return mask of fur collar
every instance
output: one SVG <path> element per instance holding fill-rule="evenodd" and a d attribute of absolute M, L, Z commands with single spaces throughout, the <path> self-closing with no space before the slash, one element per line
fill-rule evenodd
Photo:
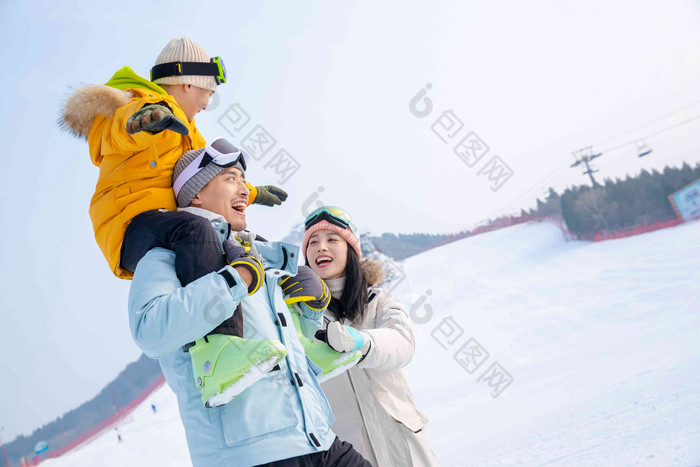
<path fill-rule="evenodd" d="M 383 265 L 378 261 L 374 259 L 370 258 L 365 259 L 361 260 L 361 267 L 363 271 L 364 276 L 368 286 L 374 286 L 380 283 L 384 280 L 385 273 L 385 269 Z"/>
<path fill-rule="evenodd" d="M 61 129 L 77 137 L 87 138 L 94 119 L 97 115 L 112 116 L 118 108 L 129 103 L 134 95 L 129 91 L 116 89 L 105 85 L 85 85 L 75 89 L 65 102 L 58 124 Z"/>

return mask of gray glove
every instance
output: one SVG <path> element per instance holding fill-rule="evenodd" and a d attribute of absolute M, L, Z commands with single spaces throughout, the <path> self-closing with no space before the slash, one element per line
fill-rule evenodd
<path fill-rule="evenodd" d="M 298 273 L 294 276 L 288 276 L 278 282 L 282 289 L 285 297 L 284 301 L 288 304 L 303 302 L 311 309 L 315 311 L 320 311 L 325 310 L 330 302 L 331 296 L 329 289 L 323 280 L 310 268 L 304 265 L 298 266 Z"/>
<path fill-rule="evenodd" d="M 183 135 L 187 135 L 189 131 L 187 125 L 174 115 L 170 108 L 163 104 L 148 104 L 137 111 L 127 120 L 126 129 L 129 134 L 134 134 L 141 131 L 146 131 L 155 134 L 167 129 Z"/>
<path fill-rule="evenodd" d="M 250 249 L 250 245 L 243 244 L 227 239 L 223 243 L 226 261 L 229 265 L 235 268 L 242 267 L 248 270 L 251 274 L 253 279 L 248 289 L 248 294 L 251 295 L 257 291 L 265 281 L 265 274 L 264 269 L 260 261 L 255 257 L 249 254 Z"/>
<path fill-rule="evenodd" d="M 269 185 L 265 186 L 256 186 L 257 194 L 252 204 L 259 204 L 270 207 L 272 206 L 279 205 L 287 199 L 288 195 L 285 191 L 275 186 Z"/>

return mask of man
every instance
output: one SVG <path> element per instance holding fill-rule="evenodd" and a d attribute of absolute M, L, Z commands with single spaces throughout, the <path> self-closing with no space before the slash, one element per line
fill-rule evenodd
<path fill-rule="evenodd" d="M 284 243 L 256 241 L 254 235 L 244 230 L 247 223 L 245 210 L 249 193 L 245 183 L 246 161 L 243 154 L 228 143 L 232 150 L 220 151 L 225 145 L 217 144 L 218 151 L 211 147 L 216 141 L 204 148 L 185 153 L 177 163 L 173 176 L 178 195 L 188 192 L 188 207 L 180 209 L 208 219 L 218 234 L 230 265 L 202 277 L 182 288 L 175 271 L 175 253 L 159 247 L 149 251 L 137 265 L 129 296 L 130 325 L 135 342 L 150 357 L 158 359 L 168 384 L 176 394 L 193 464 L 197 466 L 249 466 L 253 465 L 286 466 L 370 466 L 350 444 L 341 442 L 329 428 L 334 421 L 327 401 L 316 379 L 319 369 L 306 356 L 278 282 L 284 278 L 297 275 L 298 248 Z M 227 404 L 209 409 L 202 405 L 199 392 L 192 382 L 199 373 L 204 379 L 213 369 L 204 362 L 204 371 L 181 349 L 184 345 L 201 339 L 221 323 L 233 316 L 238 308 L 241 314 L 244 340 L 267 342 L 277 340 L 286 348 L 286 355 L 268 374 L 250 376 L 255 382 Z M 323 310 L 315 310 L 322 299 L 320 278 L 300 275 L 299 289 L 303 289 L 309 301 L 300 305 L 301 319 L 320 324 Z M 234 344 L 224 347 L 219 363 L 224 364 L 227 359 L 246 357 L 247 349 Z"/>

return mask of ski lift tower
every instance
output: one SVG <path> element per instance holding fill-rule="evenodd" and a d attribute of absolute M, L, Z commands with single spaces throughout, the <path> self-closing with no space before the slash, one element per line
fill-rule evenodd
<path fill-rule="evenodd" d="M 601 153 L 593 154 L 592 146 L 588 146 L 572 153 L 572 154 L 576 160 L 570 167 L 573 168 L 584 164 L 587 170 L 582 173 L 589 176 L 593 186 L 599 186 L 592 174 L 599 171 L 591 168 L 590 163 L 593 160 L 603 155 Z"/>

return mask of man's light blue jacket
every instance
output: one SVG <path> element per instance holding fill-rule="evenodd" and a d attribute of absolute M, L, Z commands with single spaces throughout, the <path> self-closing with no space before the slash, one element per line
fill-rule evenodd
<path fill-rule="evenodd" d="M 225 266 L 237 284 L 231 288 L 221 274 L 213 272 L 182 288 L 175 271 L 175 253 L 159 248 L 153 249 L 139 262 L 134 275 L 129 296 L 129 316 L 131 332 L 136 343 L 149 357 L 158 359 L 167 382 L 176 395 L 192 461 L 195 466 L 249 466 L 326 450 L 336 438 L 330 427 L 334 421 L 329 404 L 315 376 L 321 370 L 306 357 L 277 281 L 286 276 L 296 274 L 299 256 L 298 247 L 279 242 L 255 242 L 256 249 L 265 260 L 266 282 L 255 294 L 248 296 L 246 286 L 234 268 Z M 287 348 L 288 355 L 279 366 L 227 404 L 216 408 L 205 408 L 195 383 L 189 354 L 182 351 L 182 346 L 201 338 L 224 320 L 232 316 L 240 302 L 242 308 L 245 339 L 277 339 Z M 197 208 L 185 209 L 209 219 L 223 241 L 228 232 L 228 225 L 223 217 Z"/>

